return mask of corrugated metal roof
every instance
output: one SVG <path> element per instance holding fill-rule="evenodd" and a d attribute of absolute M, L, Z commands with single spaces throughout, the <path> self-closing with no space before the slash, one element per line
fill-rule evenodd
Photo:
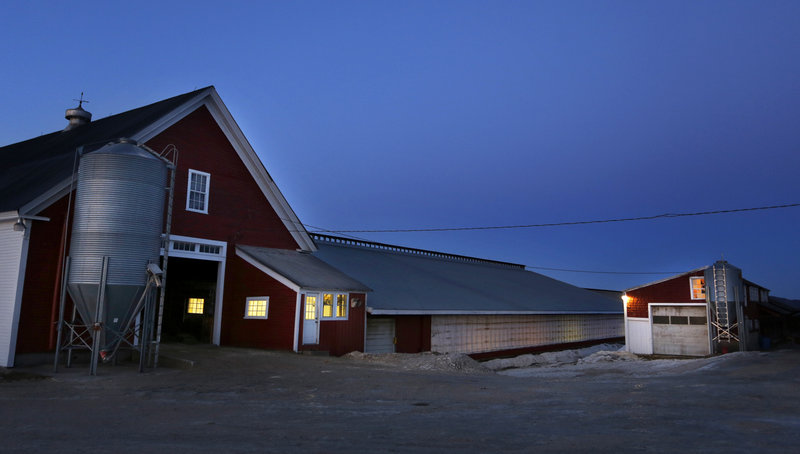
<path fill-rule="evenodd" d="M 357 278 L 374 290 L 366 300 L 372 314 L 501 314 L 570 313 L 622 313 L 622 303 L 620 299 L 593 292 L 517 267 L 495 262 L 484 262 L 416 253 L 403 252 L 401 248 L 369 247 L 367 243 L 353 244 L 323 240 L 316 236 L 317 250 L 313 255 L 342 271 Z"/>
<path fill-rule="evenodd" d="M 124 137 L 130 137 L 209 87 L 180 95 L 129 111 L 97 120 L 70 130 L 56 132 L 6 146 L 0 148 L 0 212 L 17 210 L 65 180 L 71 175 L 75 157 L 75 151 L 78 146 L 94 144 L 97 149 L 108 141 Z"/>
<path fill-rule="evenodd" d="M 236 245 L 237 254 L 244 254 L 245 259 L 252 259 L 286 279 L 298 287 L 305 290 L 323 290 L 361 292 L 371 292 L 370 288 L 362 283 L 307 252 L 302 252 L 290 250 L 258 247 L 242 245 Z"/>

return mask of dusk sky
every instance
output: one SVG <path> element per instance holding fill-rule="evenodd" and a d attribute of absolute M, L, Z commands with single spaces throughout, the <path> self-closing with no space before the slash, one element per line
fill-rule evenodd
<path fill-rule="evenodd" d="M 572 222 L 793 204 L 800 203 L 800 1 L 582 1 L 147 2 L 12 2 L 0 14 L 0 77 L 5 121 L 0 122 L 0 146 L 65 128 L 64 113 L 84 91 L 88 110 L 98 119 L 213 84 L 292 207 L 309 229 L 366 230 L 480 227 Z M 743 270 L 745 278 L 769 288 L 773 295 L 800 299 L 800 206 L 779 209 L 629 222 L 533 228 L 402 233 L 348 233 L 363 239 L 524 264 L 534 270 L 579 286 L 621 290 L 709 264 L 722 257 Z M 535 267 L 614 272 L 663 272 L 669 274 L 605 274 L 540 270 Z"/>

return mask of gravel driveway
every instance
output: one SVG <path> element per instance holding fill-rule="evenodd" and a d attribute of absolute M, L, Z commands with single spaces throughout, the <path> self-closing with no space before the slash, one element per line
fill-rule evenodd
<path fill-rule="evenodd" d="M 140 375 L 133 364 L 100 367 L 98 377 L 89 377 L 83 364 L 53 374 L 47 366 L 7 369 L 0 380 L 0 451 L 5 452 L 228 452 L 562 452 L 566 451 L 717 452 L 795 452 L 800 443 L 800 350 L 738 353 L 696 360 L 630 360 L 603 353 L 572 363 L 549 363 L 494 372 L 466 358 L 437 355 L 393 355 L 385 357 L 355 354 L 339 358 L 298 355 L 292 353 L 204 346 L 164 345 L 163 356 L 189 359 L 195 366 L 187 369 L 163 367 Z"/>

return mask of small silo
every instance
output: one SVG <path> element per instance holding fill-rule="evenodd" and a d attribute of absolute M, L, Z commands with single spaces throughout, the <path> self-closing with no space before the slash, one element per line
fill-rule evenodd
<path fill-rule="evenodd" d="M 101 349 L 111 349 L 119 340 L 119 335 L 109 335 L 108 328 L 118 333 L 128 328 L 136 307 L 147 285 L 147 264 L 159 262 L 167 180 L 167 163 L 147 149 L 131 141 L 123 139 L 81 156 L 79 165 L 72 233 L 69 252 L 70 264 L 67 282 L 68 291 L 84 323 L 90 326 L 100 321 L 102 328 Z M 100 319 L 96 320 L 104 256 L 108 258 L 104 303 Z"/>
<path fill-rule="evenodd" d="M 738 329 L 738 323 L 741 319 L 740 312 L 744 298 L 744 288 L 741 269 L 734 266 L 723 260 L 714 263 L 711 267 L 706 269 L 704 273 L 705 282 L 708 289 L 708 301 L 710 305 L 712 316 L 712 323 L 716 329 L 716 334 L 712 340 L 720 345 L 720 349 L 726 350 L 740 341 L 742 330 Z"/>

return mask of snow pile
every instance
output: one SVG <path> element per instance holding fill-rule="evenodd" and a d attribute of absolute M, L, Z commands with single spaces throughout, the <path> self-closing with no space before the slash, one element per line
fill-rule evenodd
<path fill-rule="evenodd" d="M 641 361 L 641 358 L 634 354 L 626 351 L 621 350 L 619 351 L 599 351 L 577 361 L 578 364 L 589 364 L 605 362 L 628 361 Z"/>
<path fill-rule="evenodd" d="M 344 358 L 388 366 L 397 367 L 407 370 L 443 371 L 469 373 L 485 373 L 489 371 L 479 363 L 465 354 L 443 354 L 428 352 L 412 354 L 392 353 L 373 354 L 357 352 L 352 352 L 344 355 Z"/>
<path fill-rule="evenodd" d="M 615 344 L 602 344 L 580 349 L 566 350 L 550 352 L 546 352 L 538 354 L 526 354 L 511 358 L 504 358 L 487 361 L 482 364 L 490 370 L 499 371 L 509 369 L 533 367 L 540 367 L 555 366 L 567 364 L 576 364 L 590 356 L 604 352 L 608 354 L 616 354 L 622 346 Z M 609 357 L 607 355 L 602 355 L 591 361 L 596 362 L 602 361 L 601 356 Z"/>

